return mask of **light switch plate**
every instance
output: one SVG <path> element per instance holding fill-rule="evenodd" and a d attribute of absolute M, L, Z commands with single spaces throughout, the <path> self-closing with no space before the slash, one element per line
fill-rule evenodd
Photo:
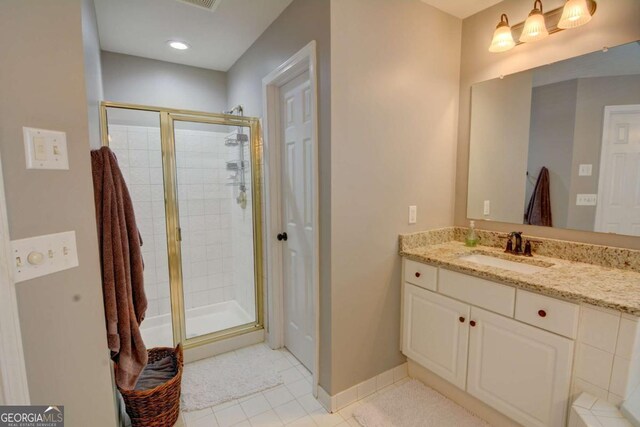
<path fill-rule="evenodd" d="M 27 127 L 23 127 L 23 134 L 26 162 L 27 169 L 44 169 L 65 170 L 69 169 L 67 148 L 66 133 L 57 131 L 47 130 Z"/>
<path fill-rule="evenodd" d="M 14 274 L 14 279 L 16 283 L 78 266 L 78 262 L 75 231 L 59 233 L 39 236 L 17 240 L 11 242 L 13 256 Z"/>
<path fill-rule="evenodd" d="M 597 194 L 578 194 L 577 196 L 576 205 L 579 206 L 596 206 L 597 204 Z"/>
<path fill-rule="evenodd" d="M 409 206 L 409 224 L 415 224 L 417 221 L 417 206 L 413 205 L 411 206 Z"/>
<path fill-rule="evenodd" d="M 580 164 L 579 167 L 579 176 L 592 176 L 592 164 Z"/>
<path fill-rule="evenodd" d="M 485 200 L 484 203 L 483 210 L 483 214 L 486 216 L 490 215 L 490 200 Z"/>

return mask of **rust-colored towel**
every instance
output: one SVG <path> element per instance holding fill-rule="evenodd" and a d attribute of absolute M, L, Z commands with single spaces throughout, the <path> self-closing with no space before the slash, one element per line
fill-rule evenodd
<path fill-rule="evenodd" d="M 134 388 L 139 375 L 147 364 L 148 356 L 139 328 L 145 314 L 147 302 L 144 290 L 143 269 L 144 269 L 141 248 L 141 238 L 136 224 L 133 205 L 121 171 L 114 153 L 106 147 L 91 152 L 93 181 L 102 270 L 103 292 L 108 342 L 112 358 L 117 363 L 116 382 L 119 387 L 129 390 Z"/>
<path fill-rule="evenodd" d="M 542 167 L 539 174 L 535 187 L 528 205 L 526 214 L 525 215 L 525 221 L 527 224 L 552 227 L 551 199 L 550 196 L 550 180 L 549 171 L 546 167 Z"/>

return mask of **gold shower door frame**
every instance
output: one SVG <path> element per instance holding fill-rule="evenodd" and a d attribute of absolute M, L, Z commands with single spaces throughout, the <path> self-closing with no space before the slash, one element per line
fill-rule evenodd
<path fill-rule="evenodd" d="M 263 278 L 262 200 L 263 149 L 259 119 L 255 118 L 148 106 L 104 101 L 100 106 L 101 136 L 103 146 L 109 146 L 107 108 L 115 108 L 129 110 L 156 112 L 160 114 L 160 125 L 166 221 L 166 229 L 169 267 L 171 314 L 174 345 L 181 343 L 185 349 L 191 348 L 259 330 L 264 329 Z M 174 125 L 178 121 L 219 125 L 248 127 L 251 135 L 250 143 L 251 163 L 254 258 L 255 321 L 223 330 L 187 339 L 183 284 L 181 249 L 181 233 L 180 229 Z"/>

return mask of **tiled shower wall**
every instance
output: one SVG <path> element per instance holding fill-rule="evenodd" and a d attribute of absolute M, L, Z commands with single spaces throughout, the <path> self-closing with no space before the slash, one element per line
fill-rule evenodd
<path fill-rule="evenodd" d="M 160 133 L 159 128 L 115 125 L 109 124 L 110 147 L 118 157 L 118 162 L 126 181 L 133 201 L 137 224 L 143 240 L 142 250 L 145 266 L 145 290 L 148 300 L 147 318 L 170 312 L 169 287 L 169 279 L 166 238 L 164 197 Z"/>
<path fill-rule="evenodd" d="M 175 138 L 180 225 L 182 230 L 182 270 L 186 309 L 233 300 L 235 296 L 232 281 L 233 262 L 231 212 L 232 187 L 227 185 L 229 173 L 226 169 L 226 162 L 232 155 L 231 148 L 224 145 L 225 133 L 184 130 L 176 130 Z"/>
<path fill-rule="evenodd" d="M 251 203 L 243 211 L 235 202 L 238 188 L 227 185 L 229 173 L 226 169 L 226 161 L 238 157 L 238 147 L 228 147 L 223 144 L 226 133 L 189 130 L 176 130 L 176 155 L 180 218 L 182 233 L 183 281 L 186 309 L 237 299 L 240 305 L 250 314 L 254 313 L 253 282 L 253 254 L 252 235 L 245 232 L 246 224 L 251 229 Z M 110 145 L 117 156 L 133 200 L 138 226 L 142 234 L 145 265 L 145 288 L 149 302 L 148 317 L 170 313 L 169 284 L 162 163 L 159 129 L 152 127 L 109 125 Z M 244 258 L 236 260 L 236 255 Z"/>

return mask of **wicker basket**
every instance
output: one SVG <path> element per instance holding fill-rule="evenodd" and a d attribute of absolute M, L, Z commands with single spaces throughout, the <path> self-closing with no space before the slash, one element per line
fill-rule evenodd
<path fill-rule="evenodd" d="M 173 427 L 177 421 L 180 414 L 181 381 L 183 369 L 183 352 L 180 343 L 176 348 L 160 347 L 148 350 L 148 362 L 152 363 L 169 355 L 173 357 L 177 367 L 177 373 L 172 379 L 152 389 L 140 391 L 132 390 L 120 390 L 124 400 L 127 413 L 131 419 L 132 427 Z"/>

